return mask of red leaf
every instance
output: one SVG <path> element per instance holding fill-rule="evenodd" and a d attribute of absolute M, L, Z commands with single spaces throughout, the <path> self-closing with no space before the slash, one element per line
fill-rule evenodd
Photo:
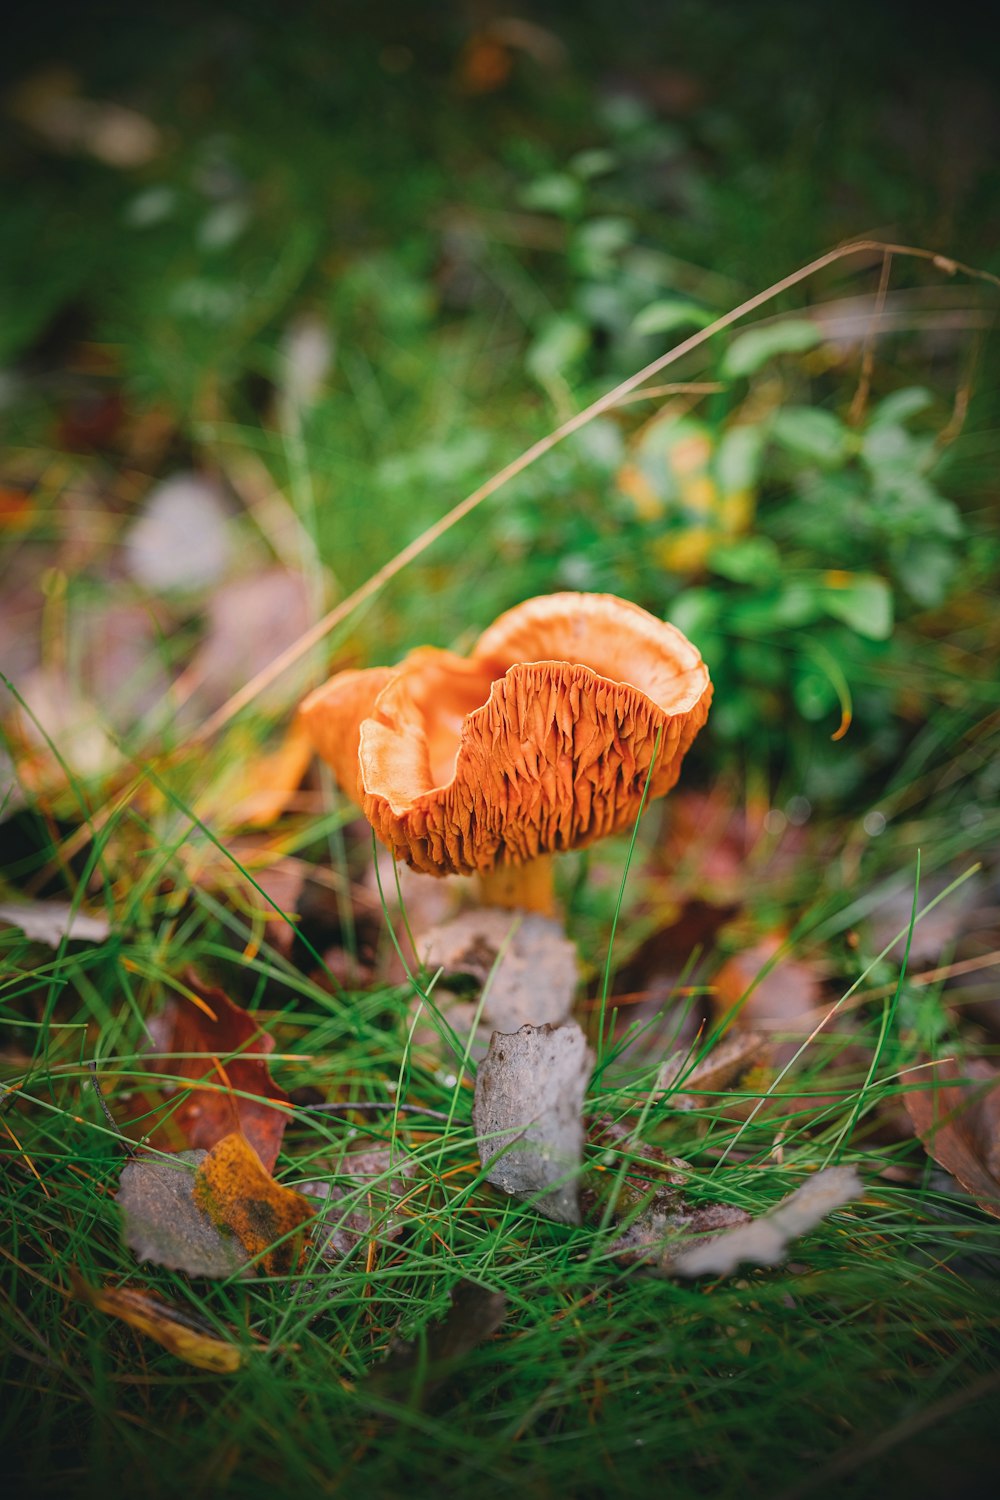
<path fill-rule="evenodd" d="M 287 1094 L 273 1082 L 265 1058 L 243 1055 L 272 1052 L 275 1041 L 260 1029 L 258 1018 L 236 1005 L 220 989 L 205 987 L 190 972 L 185 978 L 198 1003 L 188 999 L 172 1001 L 159 1023 L 157 1040 L 163 1044 L 164 1072 L 207 1085 L 192 1088 L 153 1137 L 153 1143 L 172 1150 L 179 1135 L 187 1146 L 209 1150 L 232 1131 L 241 1132 L 256 1151 L 268 1173 L 273 1170 L 289 1115 L 290 1101 Z M 169 1054 L 198 1054 L 173 1058 Z"/>

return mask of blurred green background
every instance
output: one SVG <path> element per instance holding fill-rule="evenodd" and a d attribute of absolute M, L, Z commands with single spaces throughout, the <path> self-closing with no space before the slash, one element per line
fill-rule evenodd
<path fill-rule="evenodd" d="M 106 543 L 66 570 L 67 613 L 96 592 L 135 599 L 114 552 L 158 481 L 194 471 L 248 512 L 246 551 L 260 562 L 260 516 L 246 497 L 273 486 L 293 510 L 312 614 L 349 591 L 526 445 L 683 337 L 836 243 L 863 234 L 926 247 L 1000 271 L 997 71 L 988 22 L 900 4 L 626 3 L 613 5 L 335 4 L 28 8 L 16 18 L 3 58 L 5 211 L 0 222 L 0 393 L 7 446 L 4 481 L 15 521 L 27 495 L 37 523 L 84 481 L 113 520 Z M 462 643 L 516 599 L 556 588 L 614 590 L 679 623 L 705 652 L 720 692 L 699 756 L 743 764 L 834 808 L 885 787 L 917 731 L 942 703 L 978 719 L 994 700 L 989 589 L 995 570 L 996 290 L 922 262 L 894 259 L 881 302 L 876 252 L 830 268 L 670 370 L 695 391 L 634 400 L 594 422 L 445 537 L 331 643 L 338 660 L 388 661 L 416 642 Z M 180 665 L 205 601 L 168 599 L 162 647 Z"/>

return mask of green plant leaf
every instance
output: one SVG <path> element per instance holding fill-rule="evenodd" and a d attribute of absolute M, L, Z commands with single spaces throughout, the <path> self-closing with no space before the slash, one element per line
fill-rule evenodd
<path fill-rule="evenodd" d="M 590 344 L 590 333 L 583 321 L 569 314 L 559 314 L 545 322 L 526 355 L 526 366 L 530 374 L 543 385 L 581 360 Z"/>
<path fill-rule="evenodd" d="M 520 195 L 521 204 L 527 208 L 569 217 L 578 212 L 582 203 L 582 187 L 578 179 L 567 173 L 552 172 L 539 177 L 525 186 Z"/>
<path fill-rule="evenodd" d="M 845 623 L 858 634 L 873 640 L 886 640 L 891 636 L 893 627 L 893 603 L 892 592 L 886 580 L 876 575 L 856 574 L 846 576 L 844 586 L 825 586 L 821 594 L 823 610 L 826 614 Z"/>
<path fill-rule="evenodd" d="M 924 387 L 907 387 L 891 394 L 876 405 L 871 414 L 868 424 L 869 429 L 893 425 L 901 425 L 933 404 L 933 395 Z"/>
<path fill-rule="evenodd" d="M 714 456 L 713 466 L 716 479 L 722 494 L 727 495 L 740 491 L 753 491 L 757 485 L 766 434 L 765 430 L 760 424 L 744 424 L 726 429 L 719 441 Z"/>
<path fill-rule="evenodd" d="M 711 552 L 708 562 L 709 568 L 716 573 L 735 582 L 754 585 L 773 584 L 781 578 L 781 558 L 777 547 L 771 539 L 763 536 L 754 536 L 730 543 L 718 544 Z"/>
<path fill-rule="evenodd" d="M 729 378 L 743 378 L 754 373 L 775 356 L 788 353 L 802 353 L 814 348 L 822 342 L 822 333 L 816 325 L 807 319 L 797 318 L 773 323 L 763 327 L 750 329 L 736 337 L 729 346 L 722 361 L 722 373 Z"/>
<path fill-rule="evenodd" d="M 691 588 L 678 595 L 668 610 L 667 619 L 691 639 L 697 642 L 716 626 L 722 601 L 717 590 L 706 588 Z"/>
<path fill-rule="evenodd" d="M 600 148 L 584 149 L 574 155 L 568 164 L 570 172 L 582 180 L 588 180 L 614 170 L 618 164 L 618 158 L 613 151 Z"/>
<path fill-rule="evenodd" d="M 935 607 L 944 601 L 958 566 L 958 558 L 954 550 L 934 541 L 913 538 L 904 543 L 895 561 L 894 572 L 901 586 L 916 603 L 924 607 Z"/>
<path fill-rule="evenodd" d="M 631 243 L 634 236 L 634 229 L 630 220 L 621 216 L 601 216 L 589 220 L 580 227 L 573 236 L 570 250 L 571 256 L 577 267 L 583 274 L 599 278 L 611 275 L 615 272 L 617 256 Z"/>
<path fill-rule="evenodd" d="M 778 411 L 773 418 L 770 431 L 772 439 L 783 448 L 799 457 L 807 459 L 826 467 L 835 467 L 842 463 L 847 453 L 851 434 L 841 421 L 833 414 L 822 409 L 804 406 L 788 406 Z"/>
<path fill-rule="evenodd" d="M 692 302 L 677 298 L 667 298 L 650 303 L 637 314 L 632 324 L 632 332 L 641 335 L 648 335 L 666 333 L 685 326 L 704 328 L 714 320 L 715 314 L 704 309 Z"/>

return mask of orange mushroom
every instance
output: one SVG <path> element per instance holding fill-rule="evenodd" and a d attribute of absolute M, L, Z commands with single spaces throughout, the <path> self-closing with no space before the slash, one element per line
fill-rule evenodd
<path fill-rule="evenodd" d="M 429 647 L 412 651 L 396 669 L 342 672 L 304 700 L 300 713 L 318 751 L 332 767 L 344 791 L 358 800 L 380 839 L 414 868 L 436 875 L 480 873 L 492 904 L 551 911 L 551 876 L 546 855 L 582 846 L 634 824 L 648 780 L 650 798 L 665 794 L 677 781 L 684 756 L 707 717 L 713 689 L 700 654 L 679 630 L 615 596 L 560 593 L 530 600 L 503 614 L 480 638 L 469 659 Z"/>

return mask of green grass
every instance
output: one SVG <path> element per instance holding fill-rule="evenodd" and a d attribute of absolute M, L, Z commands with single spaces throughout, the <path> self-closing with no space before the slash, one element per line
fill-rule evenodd
<path fill-rule="evenodd" d="M 127 727 L 96 694 L 119 766 L 90 776 L 73 725 L 48 741 L 66 776 L 37 790 L 15 744 L 26 796 L 0 811 L 3 896 L 56 895 L 109 915 L 109 940 L 48 951 L 0 928 L 2 1471 L 33 1495 L 525 1494 L 539 1497 L 972 1494 L 995 1467 L 1000 1231 L 897 1125 L 927 1055 L 996 1056 L 985 993 L 913 979 L 949 962 L 968 935 L 959 903 L 978 880 L 989 936 L 997 838 L 996 363 L 992 293 L 897 259 L 889 287 L 903 327 L 877 344 L 869 412 L 851 422 L 861 352 L 830 343 L 730 379 L 721 339 L 670 374 L 716 386 L 686 413 L 716 464 L 734 430 L 761 437 L 750 521 L 689 569 L 671 570 L 659 549 L 697 521 L 682 503 L 643 519 L 618 485 L 658 401 L 623 406 L 548 455 L 406 570 L 308 659 L 313 681 L 333 662 L 387 662 L 424 641 L 461 650 L 505 606 L 552 588 L 612 589 L 684 624 L 711 664 L 718 699 L 676 797 L 648 810 L 636 834 L 562 860 L 559 897 L 584 973 L 578 1013 L 603 1053 L 587 1108 L 637 1127 L 631 1152 L 590 1152 L 611 1184 L 654 1145 L 688 1162 L 690 1199 L 764 1212 L 820 1165 L 856 1163 L 867 1193 L 792 1247 L 786 1266 L 687 1285 L 615 1263 L 610 1224 L 558 1227 L 485 1184 L 471 1122 L 474 1064 L 434 1005 L 433 976 L 343 989 L 324 968 L 318 927 L 286 957 L 269 940 L 251 872 L 240 873 L 227 786 L 283 730 L 301 683 L 194 748 L 198 720 L 170 712 Z M 307 540 L 300 558 L 318 614 L 529 445 L 668 347 L 635 332 L 635 315 L 660 300 L 720 314 L 840 240 L 873 230 L 1000 272 L 995 162 L 959 70 L 994 66 L 950 25 L 932 47 L 884 11 L 848 4 L 836 29 L 800 5 L 579 6 L 547 20 L 571 61 L 553 69 L 517 52 L 509 86 L 478 97 L 461 91 L 462 49 L 478 23 L 391 5 L 353 10 L 334 36 L 326 6 L 302 6 L 294 27 L 248 3 L 220 30 L 158 12 L 100 29 L 71 18 L 64 39 L 86 96 L 132 101 L 165 131 L 164 154 L 133 172 L 49 151 L 21 124 L 2 143 L 16 205 L 0 225 L 0 387 L 7 443 L 0 488 L 31 503 L 5 535 L 5 560 L 40 603 L 30 627 L 86 699 L 95 695 L 83 632 L 88 608 L 148 602 L 122 574 L 118 543 L 153 481 L 192 466 L 230 485 L 247 570 L 274 558 L 251 501 L 274 485 Z M 138 1264 L 122 1244 L 114 1193 L 124 1156 L 91 1082 L 96 1063 L 109 1110 L 136 1137 L 168 1106 L 147 1088 L 146 1027 L 190 967 L 269 1019 L 279 1083 L 304 1093 L 275 1174 L 289 1186 L 336 1171 L 347 1145 L 393 1143 L 413 1161 L 404 1233 L 331 1267 L 313 1259 L 291 1278 L 211 1284 Z M 842 1005 L 785 1077 L 771 1070 L 679 1113 L 656 1087 L 659 1063 L 679 1046 L 705 1052 L 719 1028 L 689 1032 L 721 962 L 775 932 Z M 338 885 L 341 947 L 392 949 L 389 925 L 350 903 L 371 848 L 326 784 L 268 835 Z M 70 1275 L 158 1290 L 247 1351 L 239 1373 L 211 1377 L 70 1296 Z M 504 1325 L 450 1371 L 378 1376 L 393 1339 L 423 1340 L 463 1278 L 506 1296 Z M 330 329 L 336 358 L 315 402 L 296 413 L 281 405 L 285 333 L 302 312 Z M 706 863 L 702 825 L 681 836 L 683 792 L 705 790 L 755 829 L 721 874 Z M 844 298 L 876 291 L 878 258 L 804 286 L 766 312 L 835 314 Z M 204 599 L 176 602 L 141 673 L 173 675 L 204 631 Z M 933 954 L 904 964 L 875 923 L 903 881 L 920 936 L 942 917 Z M 54 58 L 47 10 L 0 61 L 6 83 Z M 675 992 L 633 1025 L 618 980 L 643 964 Z M 700 103 L 659 107 L 649 59 L 665 59 L 702 88 Z M 110 393 L 123 407 L 109 434 L 79 440 L 72 425 Z M 246 211 L 246 227 L 227 248 L 204 233 L 219 201 Z M 791 843 L 753 817 L 788 811 Z M 385 1106 L 345 1113 L 310 1108 L 319 1100 Z M 30 669 L 0 660 L 17 696 Z M 855 579 L 831 603 L 830 569 Z M 614 103 L 617 76 L 639 100 Z"/>
<path fill-rule="evenodd" d="M 192 889 L 193 910 L 180 921 L 147 905 L 150 934 L 40 962 L 11 933 L 6 937 L 5 1031 L 32 1060 L 8 1078 L 4 1224 L 5 1424 L 32 1493 L 103 1493 L 109 1484 L 262 1494 L 300 1484 L 349 1494 L 437 1488 L 622 1495 L 666 1481 L 679 1493 L 733 1495 L 748 1487 L 836 1494 L 832 1465 L 857 1463 L 856 1493 L 902 1492 L 922 1475 L 979 1459 L 998 1352 L 994 1281 L 1000 1229 L 926 1178 L 905 1186 L 878 1178 L 885 1166 L 921 1160 L 908 1143 L 884 1144 L 865 1126 L 908 1085 L 917 1042 L 873 1005 L 856 1017 L 849 1037 L 826 1035 L 747 1123 L 761 1088 L 730 1091 L 681 1116 L 650 1093 L 660 1055 L 611 1059 L 592 1085 L 589 1110 L 642 1124 L 642 1135 L 691 1163 L 690 1197 L 763 1211 L 827 1158 L 858 1163 L 869 1187 L 863 1204 L 839 1212 L 792 1251 L 788 1267 L 687 1286 L 618 1267 L 608 1252 L 611 1230 L 554 1226 L 484 1186 L 471 1125 L 470 1072 L 443 1027 L 438 1045 L 414 1044 L 410 988 L 343 995 L 319 988 L 265 949 L 249 963 L 232 948 L 250 935 L 230 913 L 223 925 Z M 166 978 L 192 960 L 246 999 L 266 997 L 281 1058 L 273 1072 L 288 1089 L 311 1085 L 328 1098 L 380 1101 L 386 1112 L 327 1116 L 304 1107 L 287 1136 L 276 1176 L 290 1185 L 335 1169 L 346 1144 L 394 1142 L 415 1164 L 405 1236 L 333 1267 L 313 1262 L 289 1280 L 211 1285 L 136 1264 L 120 1244 L 113 1192 L 123 1159 L 91 1085 L 87 1062 L 95 1057 L 111 1110 L 133 1136 L 149 1124 L 128 1093 L 143 1076 L 143 1019 Z M 67 1296 L 70 1266 L 87 1279 L 156 1288 L 247 1348 L 247 1366 L 233 1377 L 210 1378 Z M 509 1314 L 499 1334 L 469 1355 L 424 1405 L 418 1380 L 388 1392 L 370 1377 L 394 1337 L 418 1338 L 446 1310 L 448 1290 L 465 1277 L 506 1295 Z M 807 917 L 842 926 L 847 893 L 826 891 Z M 899 1443 L 864 1463 L 866 1444 L 899 1427 Z M 393 1111 L 395 1102 L 421 1105 L 446 1118 Z M 968 1394 L 936 1422 L 935 1403 Z M 38 1024 L 24 1025 L 26 995 Z M 627 1163 L 600 1155 L 606 1172 Z"/>

